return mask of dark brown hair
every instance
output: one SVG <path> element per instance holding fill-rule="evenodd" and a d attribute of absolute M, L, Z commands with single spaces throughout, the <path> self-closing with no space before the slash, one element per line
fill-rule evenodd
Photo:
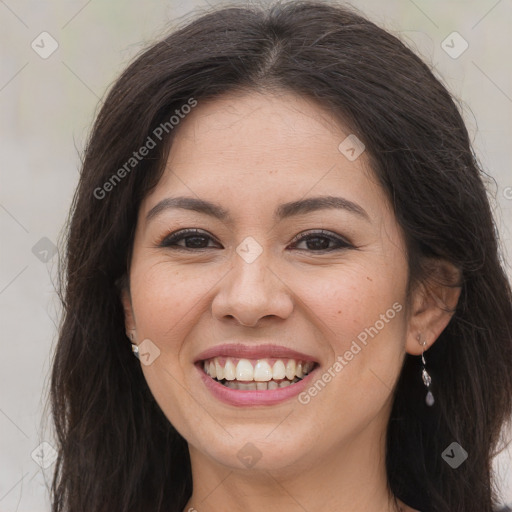
<path fill-rule="evenodd" d="M 295 1 L 265 6 L 215 8 L 194 18 L 140 54 L 114 84 L 101 107 L 86 148 L 80 179 L 71 209 L 61 273 L 61 294 L 64 310 L 52 371 L 50 396 L 59 452 L 52 487 L 52 512 L 182 511 L 193 489 L 187 443 L 171 425 L 155 401 L 129 348 L 117 283 L 126 275 L 140 201 L 161 177 L 174 132 L 170 127 L 160 143 L 117 181 L 111 180 L 157 128 L 192 98 L 199 102 L 238 90 L 285 90 L 312 98 L 329 108 L 365 145 L 374 172 L 390 200 L 407 244 L 411 285 L 429 278 L 432 258 L 446 259 L 462 272 L 461 295 L 452 320 L 426 355 L 436 404 L 427 408 L 419 358 L 407 354 L 396 386 L 387 435 L 386 464 L 390 489 L 404 502 L 425 512 L 491 512 L 499 498 L 493 482 L 492 463 L 502 430 L 512 415 L 512 300 L 510 286 L 500 260 L 498 237 L 484 183 L 488 180 L 473 152 L 467 130 L 454 100 L 425 63 L 393 35 L 375 25 L 353 9 L 325 2 Z M 468 460 L 454 471 L 440 455 L 454 440 L 468 451 Z"/>

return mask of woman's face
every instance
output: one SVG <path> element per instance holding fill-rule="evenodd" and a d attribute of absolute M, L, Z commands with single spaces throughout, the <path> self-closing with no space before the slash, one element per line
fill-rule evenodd
<path fill-rule="evenodd" d="M 392 389 L 400 372 L 409 332 L 405 309 L 408 270 L 401 232 L 384 193 L 368 170 L 366 156 L 348 135 L 320 105 L 288 92 L 278 96 L 250 92 L 199 103 L 179 124 L 164 175 L 140 206 L 130 270 L 130 300 L 124 296 L 127 327 L 136 329 L 136 342 L 140 344 L 142 369 L 152 393 L 167 418 L 188 442 L 193 457 L 234 468 L 256 465 L 259 469 L 301 471 L 315 464 L 327 464 L 338 455 L 369 458 L 382 443 L 390 409 Z M 204 373 L 204 361 L 231 379 L 227 387 Z M 306 378 L 293 384 L 285 384 L 299 374 L 298 362 L 316 363 Z M 178 239 L 170 240 L 170 235 L 185 229 L 198 230 Z M 193 210 L 197 201 L 212 203 L 211 209 Z M 173 207 L 169 199 L 188 198 L 190 203 Z"/>

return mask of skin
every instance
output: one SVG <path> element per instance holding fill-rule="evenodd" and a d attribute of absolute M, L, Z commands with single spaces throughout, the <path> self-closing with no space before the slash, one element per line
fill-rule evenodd
<path fill-rule="evenodd" d="M 431 347 L 451 318 L 438 307 L 441 302 L 453 308 L 458 299 L 459 289 L 418 287 L 406 302 L 408 270 L 402 233 L 387 199 L 368 166 L 365 153 L 351 162 L 337 148 L 350 133 L 318 103 L 286 91 L 269 93 L 251 91 L 200 102 L 179 125 L 163 177 L 140 206 L 129 276 L 129 289 L 122 294 L 127 330 L 134 333 L 136 344 L 148 338 L 161 352 L 151 364 L 141 366 L 150 389 L 167 418 L 188 442 L 194 482 L 193 493 L 186 508 L 204 512 L 224 510 L 253 512 L 268 509 L 290 512 L 309 510 L 352 512 L 397 510 L 386 488 L 385 432 L 392 404 L 392 390 L 398 378 L 405 354 L 421 355 L 418 333 Z M 276 343 L 313 355 L 324 369 L 331 367 L 364 329 L 374 325 L 396 302 L 404 306 L 307 405 L 294 398 L 273 406 L 236 407 L 220 402 L 206 389 L 193 365 L 194 357 L 211 346 L 239 340 L 247 344 Z M 275 222 L 271 214 L 279 204 L 322 195 L 340 196 L 358 204 L 368 213 L 368 220 L 342 209 L 319 210 Z M 168 209 L 146 222 L 146 214 L 161 200 L 178 194 L 217 202 L 233 216 L 232 224 L 190 210 Z M 200 249 L 179 250 L 158 245 L 164 237 L 185 227 L 203 230 Z M 353 246 L 327 251 L 317 249 L 329 239 L 293 241 L 294 236 L 321 229 L 348 240 Z M 249 235 L 257 241 L 264 252 L 250 265 L 237 254 L 236 247 Z M 256 446 L 261 458 L 249 469 L 236 456 L 248 441 Z M 452 270 L 446 262 L 439 262 L 440 269 Z M 399 501 L 404 511 L 414 510 Z M 184 238 L 177 245 L 185 248 Z"/>

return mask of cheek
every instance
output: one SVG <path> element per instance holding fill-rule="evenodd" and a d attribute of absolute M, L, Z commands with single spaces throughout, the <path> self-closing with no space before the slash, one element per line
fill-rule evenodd
<path fill-rule="evenodd" d="M 181 386 L 176 383 L 186 381 L 187 377 L 186 371 L 190 371 L 190 355 L 187 343 L 200 316 L 204 314 L 205 297 L 216 281 L 209 273 L 197 266 L 185 270 L 179 269 L 168 262 L 153 262 L 141 259 L 138 264 L 133 265 L 130 279 L 133 307 L 137 329 L 137 335 L 140 341 L 148 339 L 158 347 L 159 353 L 154 364 L 143 366 L 145 377 L 155 397 L 168 395 L 171 402 L 180 398 Z"/>
<path fill-rule="evenodd" d="M 405 275 L 388 268 L 381 268 L 377 262 L 370 261 L 365 263 L 343 265 L 325 272 L 320 272 L 314 275 L 303 276 L 295 282 L 293 288 L 307 306 L 310 311 L 323 325 L 331 329 L 331 336 L 336 334 L 338 339 L 347 341 L 349 336 L 355 336 L 366 327 L 371 326 L 380 319 L 380 315 L 395 318 L 396 309 L 401 309 L 398 305 L 393 310 L 393 304 L 398 303 L 403 306 L 403 302 L 405 294 Z M 390 325 L 391 321 L 385 324 Z"/>
<path fill-rule="evenodd" d="M 194 266 L 194 269 L 180 270 L 168 262 L 159 262 L 152 264 L 148 262 L 134 267 L 131 277 L 132 299 L 138 329 L 141 335 L 166 343 L 173 339 L 179 339 L 179 333 L 187 323 L 187 317 L 197 315 L 196 307 L 200 307 L 199 303 L 211 287 L 208 282 L 213 280 L 211 275 L 199 266 Z"/>
<path fill-rule="evenodd" d="M 348 409 L 356 411 L 362 401 L 380 403 L 385 398 L 395 379 L 400 368 L 405 330 L 404 314 L 405 284 L 406 274 L 383 268 L 375 262 L 368 265 L 347 265 L 328 276 L 303 281 L 300 290 L 311 316 L 311 321 L 316 324 L 332 355 L 326 369 L 330 368 L 336 376 L 329 387 L 343 401 Z M 331 366 L 338 362 L 336 369 Z"/>
<path fill-rule="evenodd" d="M 201 311 L 201 300 L 218 280 L 199 266 L 185 270 L 177 268 L 168 262 L 145 260 L 141 259 L 133 263 L 130 279 L 131 293 L 137 328 L 137 334 L 140 340 L 148 339 L 155 343 L 161 352 L 151 365 L 141 365 L 144 376 L 153 396 L 168 419 L 182 434 L 190 432 L 190 425 L 204 421 L 197 403 L 185 389 L 190 370 L 190 362 L 182 351 Z"/>

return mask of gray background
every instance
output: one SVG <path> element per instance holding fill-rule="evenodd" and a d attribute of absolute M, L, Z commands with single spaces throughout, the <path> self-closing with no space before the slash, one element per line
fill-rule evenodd
<path fill-rule="evenodd" d="M 44 441 L 52 443 L 52 430 L 44 409 L 50 364 L 55 344 L 59 307 L 54 290 L 58 255 L 51 252 L 59 239 L 78 177 L 80 158 L 89 128 L 105 91 L 131 59 L 146 43 L 161 36 L 195 6 L 207 7 L 206 2 L 152 1 L 56 1 L 0 0 L 0 107 L 1 111 L 0 224 L 2 241 L 0 259 L 1 348 L 0 367 L 0 512 L 49 510 L 47 489 L 53 469 L 51 450 L 37 448 Z M 494 179 L 488 187 L 503 245 L 504 258 L 510 276 L 511 244 L 512 175 L 509 165 L 512 155 L 512 70 L 510 64 L 512 4 L 509 0 L 450 1 L 390 0 L 354 0 L 353 4 L 380 25 L 398 35 L 437 69 L 437 74 L 459 100 L 478 155 L 485 169 Z M 510 446 L 494 462 L 504 503 L 512 504 L 512 450 Z M 51 49 L 50 40 L 39 34 L 46 30 L 59 45 L 54 53 L 44 59 L 30 46 L 39 43 L 39 53 Z M 447 37 L 456 30 L 470 46 L 459 56 L 453 59 L 442 46 L 453 45 L 452 52 L 462 50 L 463 41 Z"/>

